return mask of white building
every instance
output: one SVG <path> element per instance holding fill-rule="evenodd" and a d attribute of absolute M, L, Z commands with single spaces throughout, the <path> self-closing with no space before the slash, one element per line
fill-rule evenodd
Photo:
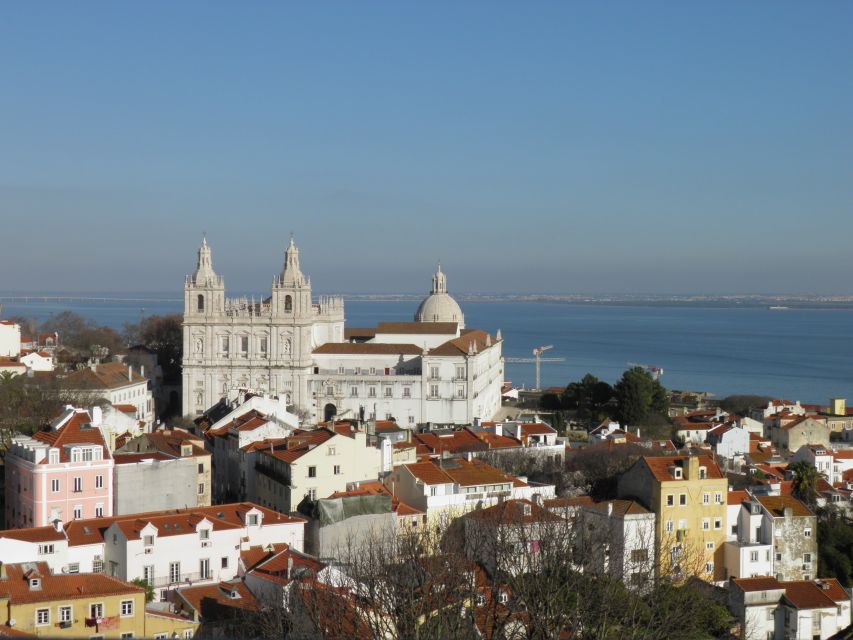
<path fill-rule="evenodd" d="M 772 535 L 764 524 L 765 516 L 760 504 L 756 501 L 747 500 L 741 504 L 738 513 L 736 539 L 725 542 L 724 558 L 727 578 L 737 578 L 763 576 L 770 576 L 774 574 L 774 548 Z"/>
<path fill-rule="evenodd" d="M 20 357 L 18 362 L 25 364 L 29 370 L 36 372 L 49 372 L 54 370 L 54 359 L 52 354 L 45 351 L 33 351 Z"/>
<path fill-rule="evenodd" d="M 584 526 L 580 534 L 584 536 L 583 555 L 584 570 L 600 575 L 607 575 L 623 581 L 630 588 L 643 589 L 654 575 L 655 559 L 655 515 L 637 502 L 628 500 L 611 500 L 580 507 L 581 518 Z"/>
<path fill-rule="evenodd" d="M 851 621 L 851 597 L 836 579 L 827 579 L 783 582 L 771 577 L 738 578 L 730 581 L 729 594 L 729 607 L 740 623 L 741 631 L 740 637 L 745 640 L 799 640 L 828 639 L 849 626 Z"/>
<path fill-rule="evenodd" d="M 200 248 L 196 272 L 185 280 L 183 387 L 183 414 L 200 415 L 231 389 L 243 388 L 283 398 L 286 404 L 306 413 L 313 422 L 327 421 L 333 417 L 362 420 L 393 417 L 406 426 L 425 422 L 470 423 L 474 418 L 489 419 L 500 408 L 503 373 L 502 343 L 499 330 L 495 336 L 479 330 L 466 330 L 460 307 L 447 292 L 447 278 L 440 268 L 434 276 L 431 293 L 421 304 L 413 322 L 380 323 L 376 328 L 344 330 L 344 306 L 341 298 L 321 298 L 317 304 L 312 302 L 310 282 L 300 270 L 298 250 L 291 239 L 282 273 L 273 279 L 272 295 L 264 300 L 225 299 L 223 279 L 213 271 L 211 252 L 205 240 Z"/>
<path fill-rule="evenodd" d="M 804 461 L 815 467 L 819 474 L 825 478 L 831 485 L 837 485 L 844 482 L 844 473 L 853 467 L 853 451 L 849 450 L 835 451 L 822 445 L 807 444 L 800 447 L 792 456 L 790 462 L 794 463 Z"/>
<path fill-rule="evenodd" d="M 0 357 L 17 357 L 21 350 L 21 334 L 20 325 L 10 321 L 0 321 Z"/>
<path fill-rule="evenodd" d="M 749 453 L 750 447 L 749 443 L 750 441 L 749 432 L 745 429 L 738 426 L 732 422 L 727 423 L 717 426 L 709 430 L 706 435 L 706 441 L 712 448 L 717 455 L 725 458 L 730 461 L 737 460 L 742 460 L 744 455 Z"/>
<path fill-rule="evenodd" d="M 137 372 L 129 365 L 116 361 L 102 364 L 93 364 L 70 374 L 63 380 L 68 393 L 77 400 L 87 404 L 101 397 L 114 406 L 131 406 L 135 409 L 136 417 L 149 429 L 154 421 L 154 403 L 148 380 L 144 374 L 144 369 Z"/>
<path fill-rule="evenodd" d="M 144 579 L 159 592 L 191 584 L 215 582 L 231 579 L 238 575 L 240 551 L 248 547 L 284 543 L 301 552 L 304 541 L 304 519 L 287 516 L 249 503 L 231 504 L 73 521 L 64 526 L 61 521 L 45 527 L 0 532 L 0 563 L 46 561 L 54 573 L 104 572 L 124 580 Z"/>

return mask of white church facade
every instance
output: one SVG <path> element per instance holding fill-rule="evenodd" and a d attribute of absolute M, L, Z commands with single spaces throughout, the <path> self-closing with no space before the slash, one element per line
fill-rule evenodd
<path fill-rule="evenodd" d="M 205 239 L 199 251 L 196 272 L 186 278 L 183 335 L 183 414 L 194 417 L 213 405 L 229 390 L 243 388 L 279 397 L 310 422 L 338 419 L 394 419 L 403 427 L 426 423 L 471 423 L 475 418 L 490 419 L 500 407 L 504 368 L 500 330 L 495 336 L 481 330 L 466 329 L 462 310 L 447 291 L 446 275 L 439 269 L 433 277 L 431 294 L 420 304 L 413 322 L 384 322 L 373 328 L 344 328 L 344 300 L 333 296 L 312 300 L 310 280 L 301 273 L 298 250 L 291 238 L 281 274 L 273 279 L 271 296 L 261 301 L 225 298 L 224 280 L 213 271 L 211 250 Z"/>

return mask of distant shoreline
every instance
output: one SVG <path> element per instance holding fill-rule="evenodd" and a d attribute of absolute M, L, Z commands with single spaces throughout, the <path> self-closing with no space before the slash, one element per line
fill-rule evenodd
<path fill-rule="evenodd" d="M 567 294 L 486 294 L 456 293 L 455 297 L 461 302 L 509 302 L 627 307 L 712 308 L 731 309 L 735 308 L 754 309 L 762 308 L 778 313 L 801 310 L 853 310 L 853 296 L 757 295 L 732 295 L 710 296 L 686 295 L 591 295 Z M 183 297 L 178 292 L 149 292 L 141 293 L 113 292 L 10 292 L 0 294 L 0 304 L 51 302 L 87 302 L 98 303 L 121 302 L 166 302 L 183 303 Z M 397 302 L 404 301 L 418 302 L 424 298 L 422 293 L 379 294 L 375 293 L 320 293 L 316 295 L 335 295 L 351 301 Z M 252 296 L 251 292 L 235 292 L 236 296 Z M 254 293 L 256 301 L 261 298 L 260 294 Z"/>

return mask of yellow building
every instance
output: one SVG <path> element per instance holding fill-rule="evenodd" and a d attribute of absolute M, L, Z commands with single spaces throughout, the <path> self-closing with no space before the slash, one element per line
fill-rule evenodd
<path fill-rule="evenodd" d="M 146 612 L 145 589 L 104 574 L 51 574 L 47 563 L 41 562 L 3 565 L 0 577 L 0 606 L 6 606 L 6 628 L 22 634 L 53 638 L 91 637 L 112 638 L 174 638 L 193 638 L 198 625 L 192 621 L 176 615 Z"/>
<path fill-rule="evenodd" d="M 636 499 L 656 515 L 655 540 L 660 575 L 698 575 L 710 581 L 725 580 L 724 547 L 726 537 L 727 481 L 714 460 L 708 455 L 693 456 L 647 456 L 640 459 L 619 479 L 618 492 L 620 497 Z"/>

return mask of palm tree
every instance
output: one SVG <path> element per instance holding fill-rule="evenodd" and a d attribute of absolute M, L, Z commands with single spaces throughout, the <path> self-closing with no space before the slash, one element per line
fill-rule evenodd
<path fill-rule="evenodd" d="M 810 505 L 814 505 L 817 497 L 817 483 L 819 476 L 816 467 L 810 464 L 806 461 L 800 461 L 788 466 L 794 475 L 793 484 L 793 492 L 794 496 Z"/>

